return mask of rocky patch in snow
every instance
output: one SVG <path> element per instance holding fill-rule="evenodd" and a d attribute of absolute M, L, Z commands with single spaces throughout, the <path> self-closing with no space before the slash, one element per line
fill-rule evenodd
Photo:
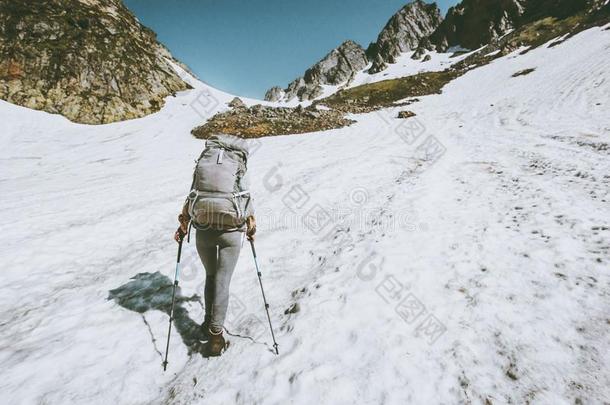
<path fill-rule="evenodd" d="M 404 119 L 410 118 L 416 116 L 416 113 L 406 110 L 402 110 L 404 111 L 399 111 L 397 118 Z"/>
<path fill-rule="evenodd" d="M 319 110 L 314 107 L 303 108 L 299 106 L 292 108 L 286 107 L 280 108 L 264 106 L 259 104 L 251 107 L 239 106 L 225 112 L 217 114 L 204 124 L 193 129 L 192 134 L 197 137 L 205 139 L 214 134 L 223 133 L 237 135 L 247 138 L 253 138 L 265 136 L 295 134 L 320 131 L 344 127 L 350 125 L 356 121 L 345 118 L 342 112 L 333 110 Z"/>

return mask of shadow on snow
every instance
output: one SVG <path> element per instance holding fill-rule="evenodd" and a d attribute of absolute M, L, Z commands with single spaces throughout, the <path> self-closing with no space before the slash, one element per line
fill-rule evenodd
<path fill-rule="evenodd" d="M 168 277 L 158 272 L 153 273 L 140 273 L 132 277 L 130 281 L 119 287 L 109 291 L 108 300 L 113 300 L 119 305 L 124 308 L 141 314 L 145 323 L 149 328 L 155 349 L 162 357 L 163 355 L 156 346 L 154 337 L 144 316 L 146 312 L 153 310 L 159 310 L 169 315 L 171 306 L 173 283 Z M 176 330 L 189 350 L 189 355 L 195 352 L 203 355 L 205 351 L 204 344 L 200 341 L 201 335 L 200 325 L 189 317 L 188 311 L 184 306 L 185 302 L 201 302 L 201 296 L 183 297 L 179 286 L 176 292 L 176 300 L 174 308 L 174 315 L 173 330 Z"/>

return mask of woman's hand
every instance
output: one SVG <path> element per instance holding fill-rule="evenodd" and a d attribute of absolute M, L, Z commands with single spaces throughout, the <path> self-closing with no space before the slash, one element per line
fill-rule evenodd
<path fill-rule="evenodd" d="M 178 228 L 175 233 L 174 236 L 175 241 L 179 243 L 181 242 L 186 234 L 182 229 L 183 228 L 179 227 Z"/>
<path fill-rule="evenodd" d="M 190 221 L 190 217 L 187 212 L 186 214 L 184 211 L 178 217 L 179 222 L 180 224 L 178 228 L 175 233 L 174 238 L 176 242 L 180 243 L 188 231 L 188 226 Z"/>
<path fill-rule="evenodd" d="M 254 240 L 254 236 L 256 232 L 256 221 L 254 217 L 255 216 L 249 216 L 246 221 L 247 228 L 246 233 L 248 240 L 252 241 Z"/>

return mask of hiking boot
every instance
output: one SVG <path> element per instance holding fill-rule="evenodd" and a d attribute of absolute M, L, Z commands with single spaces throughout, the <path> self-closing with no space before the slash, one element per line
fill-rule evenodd
<path fill-rule="evenodd" d="M 208 334 L 209 338 L 207 346 L 207 355 L 212 357 L 219 356 L 222 354 L 226 346 L 226 342 L 223 336 L 222 329 L 217 333 L 208 328 Z"/>

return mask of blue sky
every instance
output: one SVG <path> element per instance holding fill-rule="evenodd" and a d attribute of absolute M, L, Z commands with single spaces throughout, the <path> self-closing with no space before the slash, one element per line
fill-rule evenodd
<path fill-rule="evenodd" d="M 217 88 L 239 95 L 257 98 L 262 98 L 266 90 L 274 85 L 286 86 L 288 82 L 301 75 L 310 66 L 346 39 L 352 39 L 365 47 L 374 40 L 389 18 L 409 0 L 182 0 L 178 1 L 158 0 L 125 0 L 125 4 L 135 13 L 142 23 L 153 29 L 158 35 L 159 40 L 169 48 L 175 57 L 189 65 L 201 79 Z M 456 4 L 456 0 L 437 1 L 444 15 L 449 6 Z"/>

